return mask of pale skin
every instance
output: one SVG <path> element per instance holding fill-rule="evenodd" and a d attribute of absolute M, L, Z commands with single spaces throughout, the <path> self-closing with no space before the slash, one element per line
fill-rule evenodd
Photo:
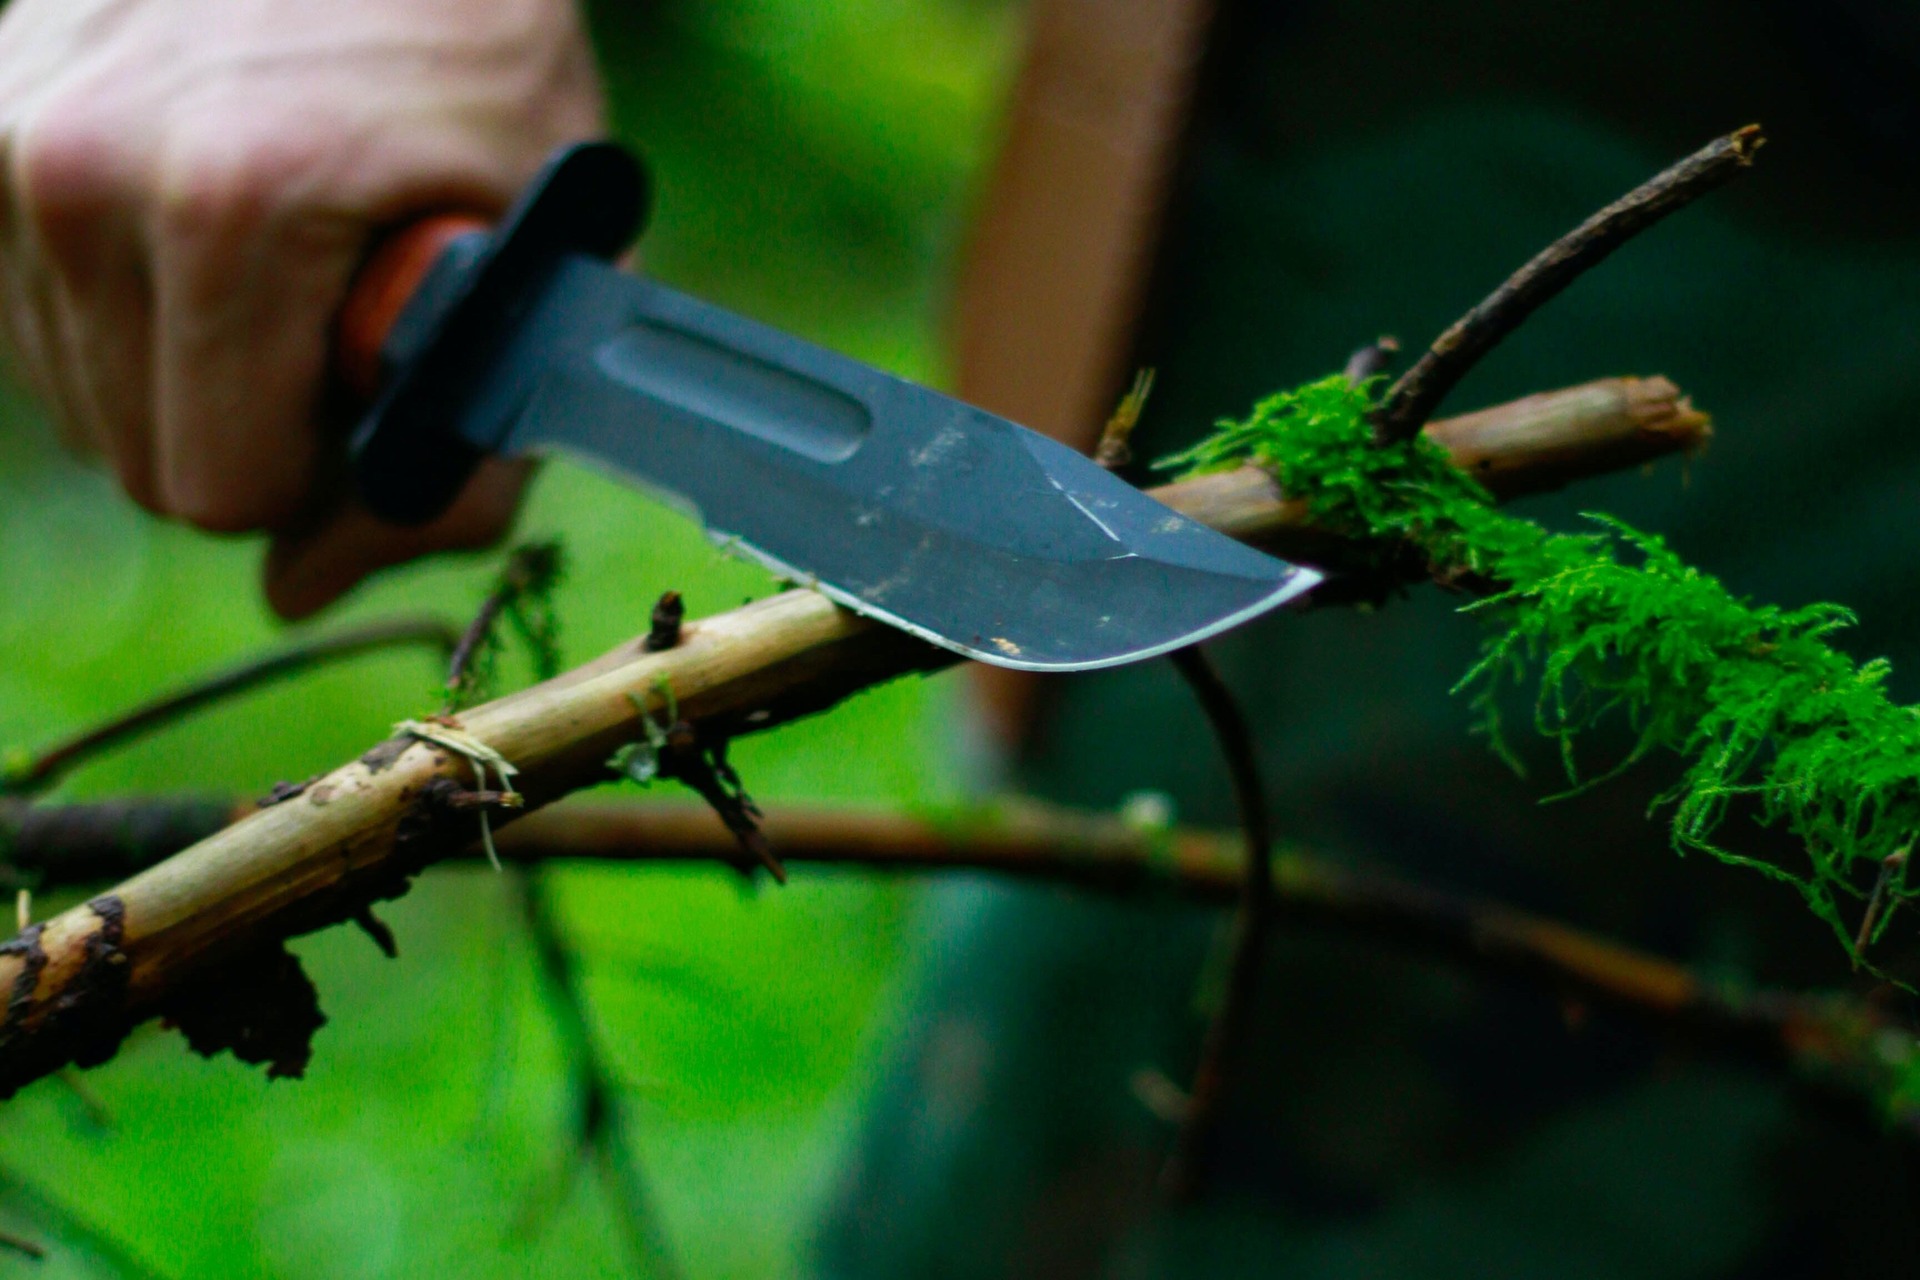
<path fill-rule="evenodd" d="M 312 614 L 379 568 L 435 551 L 487 545 L 507 529 L 526 477 L 521 466 L 486 465 L 447 516 L 420 530 L 388 527 L 355 506 L 344 484 L 342 422 L 328 413 L 330 328 L 355 269 L 380 233 L 430 211 L 498 212 L 555 146 L 604 131 L 602 91 L 573 0 L 11 0 L 0 14 L 0 303 L 8 352 L 71 446 L 109 465 L 128 495 L 150 511 L 215 532 L 271 534 L 265 577 L 268 601 L 287 618 Z"/>

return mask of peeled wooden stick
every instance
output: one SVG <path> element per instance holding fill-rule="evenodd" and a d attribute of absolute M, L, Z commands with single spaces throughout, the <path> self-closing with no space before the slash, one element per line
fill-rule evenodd
<path fill-rule="evenodd" d="M 474 811 L 451 800 L 479 784 L 468 762 L 441 746 L 402 735 L 79 907 L 28 928 L 0 948 L 0 987 L 10 992 L 0 1029 L 0 1097 L 70 1062 L 90 1065 L 109 1058 L 133 1025 L 165 1015 L 204 1053 L 226 1048 L 283 1074 L 298 1073 L 319 1014 L 311 987 L 279 946 L 286 938 L 347 919 L 368 923 L 371 902 L 399 895 L 422 866 L 467 848 L 477 831 Z M 608 777 L 605 762 L 618 747 L 643 736 L 642 712 L 659 719 L 672 699 L 680 716 L 710 733 L 736 736 L 825 708 L 851 693 L 898 675 L 948 666 L 953 656 L 845 611 L 814 592 L 795 590 L 684 627 L 677 647 L 652 653 L 639 638 L 572 672 L 462 714 L 457 727 L 515 764 L 528 810 Z M 1449 443 L 1503 485 L 1525 490 L 1530 474 L 1570 478 L 1584 449 L 1594 450 L 1596 470 L 1619 464 L 1621 441 L 1633 440 L 1650 455 L 1699 446 L 1707 426 L 1668 383 L 1621 380 L 1581 388 L 1531 400 L 1457 427 Z M 1309 534 L 1304 505 L 1281 494 L 1259 474 L 1238 473 L 1163 487 L 1154 496 L 1234 535 L 1268 542 Z"/>
<path fill-rule="evenodd" d="M 1712 437 L 1711 422 L 1668 378 L 1614 377 L 1532 396 L 1427 426 L 1426 433 L 1502 500 L 1559 488 L 1578 479 L 1646 463 L 1671 454 L 1695 455 L 1705 449 Z M 1328 535 L 1311 527 L 1306 499 L 1284 495 L 1270 473 L 1246 465 L 1236 470 L 1199 477 L 1153 490 L 1153 496 L 1191 518 L 1240 539 L 1309 561 L 1329 548 Z"/>
<path fill-rule="evenodd" d="M 1596 473 L 1640 465 L 1675 452 L 1695 454 L 1704 448 L 1711 435 L 1710 421 L 1667 378 L 1612 378 L 1527 397 L 1490 409 L 1431 423 L 1425 434 L 1448 450 L 1455 462 L 1503 500 L 1556 488 Z M 1595 431 L 1599 423 L 1611 423 L 1612 432 Z"/>

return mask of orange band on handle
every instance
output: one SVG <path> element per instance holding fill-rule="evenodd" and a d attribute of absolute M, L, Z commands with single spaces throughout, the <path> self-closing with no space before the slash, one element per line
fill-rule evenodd
<path fill-rule="evenodd" d="M 442 214 L 425 217 L 383 238 L 353 280 L 336 322 L 335 369 L 343 385 L 363 401 L 372 402 L 381 387 L 381 350 L 395 322 L 440 255 L 452 241 L 468 233 L 489 231 L 490 223 L 472 215 Z"/>

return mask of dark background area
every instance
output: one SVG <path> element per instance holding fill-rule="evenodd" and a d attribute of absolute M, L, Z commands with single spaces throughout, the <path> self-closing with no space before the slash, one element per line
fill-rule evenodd
<path fill-rule="evenodd" d="M 1920 600 L 1911 589 L 1920 480 L 1920 267 L 1912 121 L 1920 106 L 1920 26 L 1897 5 L 1247 3 L 1227 4 L 1214 36 L 1135 362 L 1159 372 L 1141 454 L 1165 454 L 1274 389 L 1321 375 L 1381 331 L 1422 344 L 1544 244 L 1681 155 L 1751 120 L 1772 139 L 1749 177 L 1634 242 L 1530 321 L 1466 380 L 1444 408 L 1454 412 L 1611 373 L 1668 374 L 1716 417 L 1717 441 L 1703 461 L 1603 479 L 1523 506 L 1555 529 L 1598 509 L 1654 531 L 1740 592 L 1790 605 L 1835 598 L 1860 610 L 1847 650 L 1893 658 L 1896 697 L 1920 695 Z M 1126 1087 L 1138 1062 L 1191 1062 L 1201 1024 L 1184 1000 L 1220 961 L 1206 922 L 1020 890 L 999 896 L 939 979 L 921 1050 L 962 1020 L 988 1045 L 972 1142 L 910 1167 L 946 1195 L 842 1245 L 858 1273 L 1014 1274 L 1409 1276 L 1801 1276 L 1909 1274 L 1917 1185 L 1911 1153 L 1877 1137 L 1878 1117 L 1824 1109 L 1803 1086 L 1526 985 L 1446 967 L 1390 942 L 1285 928 L 1265 972 L 1258 1047 L 1236 1083 L 1210 1199 L 1188 1213 L 1158 1213 L 1152 1177 L 1165 1142 Z M 1561 783 L 1552 747 L 1521 735 L 1529 776 L 1517 777 L 1469 736 L 1471 709 L 1447 692 L 1475 658 L 1478 630 L 1430 589 L 1381 609 L 1265 619 L 1211 646 L 1251 712 L 1281 829 L 1324 852 L 1525 905 L 1745 981 L 1871 990 L 1792 891 L 1700 856 L 1678 859 L 1646 809 L 1674 772 L 1661 760 L 1580 798 L 1540 805 Z M 1111 806 L 1142 784 L 1168 793 L 1185 816 L 1226 825 L 1235 813 L 1225 775 L 1179 680 L 1157 664 L 1062 684 L 1024 766 L 1031 786 L 1082 805 Z M 977 1266 L 940 1252 L 970 1224 L 996 1224 Z M 1792 860 L 1792 841 L 1736 821 L 1730 842 Z M 1629 745 L 1624 733 L 1592 743 L 1582 765 L 1597 773 Z M 1911 972 L 1910 933 L 1880 957 Z M 911 1115 L 924 1074 L 889 1099 Z"/>

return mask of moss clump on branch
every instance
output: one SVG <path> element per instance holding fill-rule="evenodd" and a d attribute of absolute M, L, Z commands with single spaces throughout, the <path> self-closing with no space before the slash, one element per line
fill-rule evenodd
<path fill-rule="evenodd" d="M 1464 608 L 1487 628 L 1481 658 L 1455 688 L 1468 693 L 1495 751 L 1519 767 L 1505 737 L 1499 708 L 1508 689 L 1532 688 L 1536 730 L 1557 742 L 1568 780 L 1581 789 L 1663 749 L 1681 756 L 1685 770 L 1655 806 L 1670 809 L 1672 844 L 1762 872 L 1794 886 L 1852 953 L 1857 940 L 1840 913 L 1844 899 L 1881 898 L 1861 941 L 1884 932 L 1895 903 L 1920 893 L 1906 883 L 1906 849 L 1920 829 L 1920 707 L 1898 706 L 1885 693 L 1888 662 L 1857 662 L 1828 642 L 1855 618 L 1832 603 L 1791 610 L 1750 602 L 1681 560 L 1658 538 L 1601 515 L 1590 533 L 1558 533 L 1493 508 L 1486 492 L 1425 438 L 1380 445 L 1369 423 L 1378 384 L 1357 385 L 1338 375 L 1263 400 L 1246 420 L 1222 422 L 1213 437 L 1159 465 L 1195 474 L 1252 463 L 1271 472 L 1285 491 L 1306 499 L 1318 524 L 1358 541 L 1376 566 L 1404 564 L 1410 546 L 1440 581 L 1472 581 L 1488 593 Z M 1721 841 L 1722 828 L 1737 802 L 1763 825 L 1782 825 L 1801 841 L 1806 860 L 1789 865 L 1738 851 Z M 1584 776 L 1575 758 L 1578 739 L 1609 718 L 1625 722 L 1635 739 L 1624 759 L 1596 779 Z"/>

